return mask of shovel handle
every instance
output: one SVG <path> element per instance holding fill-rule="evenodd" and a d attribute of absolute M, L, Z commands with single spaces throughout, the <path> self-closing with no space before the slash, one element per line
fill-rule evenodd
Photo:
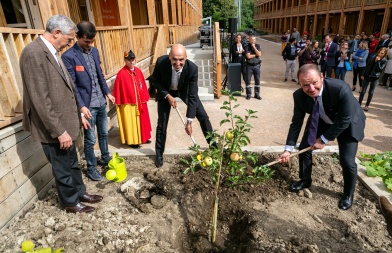
<path fill-rule="evenodd" d="M 303 149 L 298 152 L 290 154 L 289 158 L 293 157 L 300 154 L 308 151 L 312 149 L 311 148 L 312 146 L 309 147 L 304 149 Z M 268 167 L 275 164 L 281 162 L 277 160 L 272 162 L 271 162 L 263 166 L 268 166 Z"/>
<path fill-rule="evenodd" d="M 176 108 L 175 108 L 182 121 L 184 125 L 185 127 L 186 125 L 186 123 L 177 106 Z M 194 144 L 196 145 L 196 143 L 192 135 L 190 136 L 193 143 Z"/>

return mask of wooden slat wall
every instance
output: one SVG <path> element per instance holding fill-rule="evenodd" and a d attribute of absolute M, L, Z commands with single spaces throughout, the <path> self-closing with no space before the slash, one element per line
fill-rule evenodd
<path fill-rule="evenodd" d="M 106 79 L 116 75 L 120 68 L 124 67 L 123 53 L 130 50 L 130 38 L 129 33 L 127 27 L 97 27 L 97 34 L 95 42 L 95 45 L 99 51 L 102 64 L 101 65 L 103 71 Z"/>
<path fill-rule="evenodd" d="M 0 209 L 3 213 L 0 216 L 0 230 L 4 229 L 11 220 L 29 209 L 38 198 L 43 197 L 52 186 L 54 182 L 50 164 L 47 160 L 45 156 L 40 143 L 33 140 L 29 133 L 22 129 L 22 123 L 19 122 L 0 131 L 0 167 Z M 82 131 L 75 143 L 79 156 L 82 149 L 83 137 Z"/>
<path fill-rule="evenodd" d="M 68 0 L 68 6 L 71 20 L 76 24 L 77 24 L 81 21 L 82 21 L 78 0 Z"/>
<path fill-rule="evenodd" d="M 135 54 L 138 60 L 139 61 L 153 55 L 153 52 L 154 38 L 158 29 L 157 28 L 156 26 L 134 26 L 134 31 L 133 29 L 134 37 L 134 41 L 135 45 L 139 45 L 137 47 L 132 49 L 132 50 Z M 162 44 L 165 41 L 161 41 Z"/>

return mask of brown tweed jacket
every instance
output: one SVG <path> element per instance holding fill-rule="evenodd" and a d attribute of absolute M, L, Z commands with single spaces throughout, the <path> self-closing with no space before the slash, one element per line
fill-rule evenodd
<path fill-rule="evenodd" d="M 81 126 L 81 120 L 75 96 L 74 86 L 67 70 L 64 70 L 70 81 L 68 83 L 63 73 L 56 60 L 40 37 L 34 41 L 27 45 L 23 51 L 20 58 L 20 66 L 23 84 L 23 126 L 25 130 L 30 132 L 34 140 L 44 143 L 58 143 L 58 137 L 67 131 L 73 141 L 78 137 Z"/>

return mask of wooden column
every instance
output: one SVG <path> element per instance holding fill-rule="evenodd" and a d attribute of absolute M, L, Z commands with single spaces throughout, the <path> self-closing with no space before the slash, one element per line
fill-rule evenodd
<path fill-rule="evenodd" d="M 57 14 L 61 14 L 69 16 L 69 13 L 67 0 L 36 0 L 38 3 L 39 8 L 44 26 L 45 26 L 48 19 L 53 16 Z"/>
<path fill-rule="evenodd" d="M 326 34 L 330 34 L 328 33 L 329 27 L 329 14 L 330 4 L 330 0 L 328 0 L 327 8 L 326 13 L 326 18 L 324 28 L 325 26 L 324 33 Z"/>
<path fill-rule="evenodd" d="M 380 36 L 387 33 L 388 26 L 391 14 L 391 9 L 390 1 L 387 1 L 384 13 L 384 16 L 380 33 Z"/>
<path fill-rule="evenodd" d="M 118 5 L 120 20 L 120 24 L 123 26 L 127 26 L 130 38 L 129 39 L 130 43 L 129 47 L 133 49 L 135 44 L 134 40 L 133 31 L 133 27 L 132 12 L 131 5 L 129 0 L 118 0 Z"/>
<path fill-rule="evenodd" d="M 156 16 L 155 5 L 155 1 L 153 0 L 147 0 L 148 17 L 149 21 L 149 25 L 156 25 Z M 132 19 L 132 16 L 129 16 L 130 19 Z"/>
<path fill-rule="evenodd" d="M 315 38 L 316 34 L 317 36 L 317 31 L 316 31 L 318 23 L 318 17 L 317 12 L 314 16 L 314 18 L 312 26 L 312 35 L 311 33 L 312 38 Z"/>
<path fill-rule="evenodd" d="M 168 5 L 168 0 L 162 0 L 162 6 L 163 18 L 164 28 L 165 40 L 165 44 L 168 45 L 169 43 L 169 26 L 168 28 L 169 22 Z"/>
<path fill-rule="evenodd" d="M 178 24 L 177 21 L 176 8 L 177 8 L 176 4 L 176 0 L 171 0 L 171 12 L 172 20 L 172 24 Z"/>
<path fill-rule="evenodd" d="M 181 0 L 176 0 L 178 16 L 178 25 L 182 25 L 183 23 L 182 13 Z"/>
<path fill-rule="evenodd" d="M 0 26 L 3 27 L 7 27 L 7 23 L 5 17 L 2 7 L 1 3 L 0 5 Z"/>
<path fill-rule="evenodd" d="M 362 0 L 361 3 L 359 18 L 357 28 L 355 33 L 358 34 L 360 34 L 363 27 L 364 17 L 364 1 L 366 0 Z M 385 16 L 384 17 L 385 19 Z"/>

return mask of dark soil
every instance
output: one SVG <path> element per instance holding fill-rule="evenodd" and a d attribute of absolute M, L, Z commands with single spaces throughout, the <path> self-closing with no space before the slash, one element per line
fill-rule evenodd
<path fill-rule="evenodd" d="M 341 171 L 337 157 L 314 155 L 313 184 L 309 191 L 294 193 L 288 191 L 289 184 L 298 178 L 298 159 L 293 157 L 291 166 L 272 166 L 275 172 L 273 179 L 261 184 L 247 184 L 240 188 L 222 187 L 219 193 L 219 207 L 216 243 L 209 243 L 209 228 L 215 188 L 209 174 L 202 169 L 184 176 L 183 172 L 185 165 L 176 157 L 165 156 L 165 163 L 162 169 L 156 170 L 152 157 L 127 157 L 128 182 L 115 183 L 107 181 L 97 183 L 84 178 L 89 193 L 100 194 L 105 197 L 103 201 L 95 205 L 96 211 L 89 214 L 68 214 L 57 204 L 57 194 L 53 188 L 43 200 L 39 200 L 27 214 L 11 223 L 9 227 L 0 234 L 0 252 L 20 252 L 19 248 L 22 240 L 31 239 L 37 247 L 50 246 L 55 248 L 64 247 L 66 252 L 167 252 L 196 253 L 223 252 L 227 253 L 284 252 L 392 252 L 391 238 L 387 233 L 384 219 L 380 213 L 376 199 L 362 184 L 357 184 L 353 207 L 347 211 L 340 211 L 337 206 L 343 186 Z M 266 154 L 258 162 L 264 164 L 274 159 L 277 155 Z"/>

